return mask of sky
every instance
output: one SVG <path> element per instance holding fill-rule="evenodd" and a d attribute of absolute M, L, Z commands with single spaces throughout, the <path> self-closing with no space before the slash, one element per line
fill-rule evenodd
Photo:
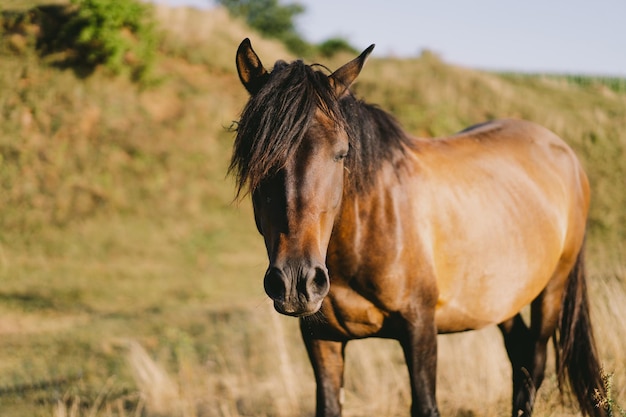
<path fill-rule="evenodd" d="M 405 57 L 418 56 L 424 50 L 430 50 L 449 63 L 477 69 L 512 71 L 566 73 L 626 77 L 626 0 L 433 0 L 307 0 L 291 1 L 281 0 L 281 3 L 299 3 L 305 6 L 305 12 L 296 19 L 297 30 L 306 40 L 317 43 L 332 37 L 343 37 L 360 51 L 373 43 L 377 44 L 373 56 L 392 56 Z M 212 0 L 152 0 L 162 3 L 200 7 L 214 7 Z"/>

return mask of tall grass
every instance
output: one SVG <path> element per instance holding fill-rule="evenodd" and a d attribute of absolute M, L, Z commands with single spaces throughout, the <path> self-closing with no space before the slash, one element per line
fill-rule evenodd
<path fill-rule="evenodd" d="M 227 10 L 221 7 L 217 7 L 210 12 L 202 12 L 194 9 L 182 7 L 174 8 L 158 5 L 155 11 L 156 17 L 163 22 L 162 29 L 164 35 L 161 48 L 167 55 L 182 58 L 192 64 L 205 66 L 210 70 L 216 73 L 233 73 L 234 52 L 232 48 L 237 46 L 240 41 L 247 37 L 255 37 L 255 49 L 264 56 L 270 66 L 278 59 L 289 59 L 291 55 L 284 46 L 274 41 L 269 41 L 246 26 L 241 21 L 230 18 Z"/>
<path fill-rule="evenodd" d="M 599 90 L 606 89 L 619 94 L 626 93 L 626 78 L 603 76 L 596 76 L 569 74 L 532 74 L 510 73 L 502 73 L 502 77 L 513 79 L 528 80 L 532 78 L 542 77 L 548 80 L 559 82 L 564 82 L 570 85 L 579 86 L 583 88 L 594 88 Z"/>
<path fill-rule="evenodd" d="M 190 417 L 205 416 L 305 416 L 313 414 L 314 384 L 304 349 L 299 341 L 296 320 L 276 315 L 268 302 L 251 310 L 214 312 L 209 330 L 213 342 L 205 356 L 201 355 L 188 333 L 180 333 L 171 339 L 168 351 L 151 354 L 136 341 L 125 342 L 124 351 L 138 387 L 138 396 L 126 415 L 140 409 L 148 415 L 164 415 Z M 492 327 L 479 331 L 439 337 L 438 397 L 443 415 L 468 416 L 500 416 L 510 413 L 511 372 L 499 331 Z M 371 339 L 349 342 L 347 352 L 344 415 L 349 416 L 379 414 L 391 416 L 405 416 L 411 403 L 408 376 L 400 347 L 393 341 Z M 599 343 L 600 353 L 606 369 L 613 369 L 611 402 L 616 413 L 626 398 L 626 376 L 623 371 L 624 353 L 619 341 L 626 337 L 626 320 L 601 307 L 619 305 L 626 297 L 623 286 L 612 283 L 592 286 L 594 318 L 599 341 L 613 340 L 617 343 Z M 547 377 L 540 391 L 536 406 L 536 416 L 579 416 L 569 396 L 561 402 L 554 372 L 554 353 L 550 351 Z M 120 400 L 112 398 L 108 407 L 102 405 L 96 415 L 109 416 L 118 415 L 110 411 Z M 58 406 L 69 410 L 76 403 L 75 399 Z M 598 399 L 598 405 L 608 400 Z"/>

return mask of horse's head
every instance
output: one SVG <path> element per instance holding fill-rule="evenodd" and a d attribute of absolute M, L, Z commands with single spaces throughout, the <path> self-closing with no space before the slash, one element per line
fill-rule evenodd
<path fill-rule="evenodd" d="M 264 278 L 265 291 L 272 300 L 277 311 L 286 315 L 305 316 L 317 312 L 330 287 L 329 277 L 325 262 L 327 250 L 333 228 L 342 201 L 344 178 L 344 163 L 350 148 L 349 134 L 339 106 L 339 100 L 358 75 L 373 46 L 329 76 L 298 61 L 288 64 L 279 60 L 269 74 L 246 38 L 237 50 L 236 63 L 241 81 L 251 95 L 238 125 L 231 168 L 237 175 L 240 190 L 247 185 L 251 194 L 257 228 L 264 238 L 270 264 Z"/>

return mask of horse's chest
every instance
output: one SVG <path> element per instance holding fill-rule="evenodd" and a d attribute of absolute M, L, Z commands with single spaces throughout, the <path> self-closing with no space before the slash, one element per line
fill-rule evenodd
<path fill-rule="evenodd" d="M 357 338 L 372 336 L 376 334 L 382 329 L 386 315 L 382 310 L 369 300 L 348 286 L 343 284 L 331 285 L 331 291 L 325 300 L 322 309 L 326 319 L 326 323 L 336 331 L 346 337 Z"/>

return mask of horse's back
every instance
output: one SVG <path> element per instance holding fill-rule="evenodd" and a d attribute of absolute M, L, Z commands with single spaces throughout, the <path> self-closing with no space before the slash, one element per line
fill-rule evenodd
<path fill-rule="evenodd" d="M 553 132 L 542 126 L 528 121 L 512 119 L 503 119 L 489 122 L 473 126 L 447 139 L 452 142 L 467 142 L 477 154 L 478 160 L 484 160 L 488 166 L 488 160 L 496 160 L 504 164 L 495 174 L 505 181 L 508 172 L 515 171 L 523 172 L 536 187 L 538 192 L 550 198 L 556 203 L 559 198 L 569 208 L 576 204 L 575 210 L 586 217 L 589 203 L 589 186 L 587 177 L 575 153 L 567 143 Z"/>
<path fill-rule="evenodd" d="M 429 219 L 429 226 L 421 235 L 427 249 L 439 290 L 437 320 L 441 331 L 453 331 L 480 327 L 507 319 L 535 298 L 548 283 L 558 266 L 575 258 L 582 243 L 587 212 L 589 191 L 586 177 L 572 150 L 554 133 L 536 124 L 515 120 L 500 120 L 486 123 L 469 128 L 451 137 L 420 142 L 416 156 L 419 165 L 415 192 L 422 196 L 414 215 Z"/>
<path fill-rule="evenodd" d="M 570 198 L 576 199 L 583 207 L 585 216 L 587 210 L 589 190 L 587 178 L 574 152 L 561 138 L 551 131 L 537 124 L 522 120 L 507 119 L 491 121 L 470 127 L 450 137 L 424 141 L 418 147 L 418 157 L 421 169 L 426 172 L 427 180 L 444 185 L 463 196 L 463 188 L 469 193 L 471 189 L 479 195 L 496 198 L 504 193 L 510 196 L 518 192 L 534 193 L 557 204 L 570 205 Z"/>

